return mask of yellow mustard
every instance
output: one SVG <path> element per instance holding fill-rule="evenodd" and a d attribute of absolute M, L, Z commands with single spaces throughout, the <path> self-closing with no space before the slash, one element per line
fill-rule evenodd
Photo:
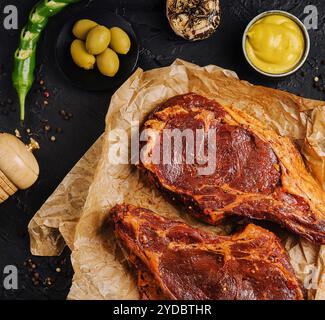
<path fill-rule="evenodd" d="M 291 19 L 285 16 L 276 14 L 262 18 L 252 25 L 252 26 L 248 31 L 246 39 L 246 51 L 249 59 L 258 69 L 271 74 L 281 74 L 293 70 L 300 61 L 304 53 L 305 47 L 305 40 L 303 32 L 298 24 Z"/>

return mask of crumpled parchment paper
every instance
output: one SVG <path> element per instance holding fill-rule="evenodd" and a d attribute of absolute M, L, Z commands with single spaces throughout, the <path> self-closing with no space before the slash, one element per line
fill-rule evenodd
<path fill-rule="evenodd" d="M 143 72 L 140 68 L 128 79 L 112 97 L 107 116 L 105 133 L 94 145 L 66 177 L 29 224 L 32 253 L 36 255 L 59 255 L 66 243 L 72 251 L 72 262 L 75 272 L 71 289 L 68 299 L 138 299 L 138 293 L 133 275 L 117 246 L 113 235 L 103 228 L 103 221 L 107 216 L 108 210 L 117 203 L 123 202 L 145 207 L 166 216 L 178 219 L 213 232 L 226 234 L 230 229 L 226 226 L 214 227 L 205 225 L 180 212 L 163 198 L 161 194 L 139 176 L 138 170 L 130 164 L 118 165 L 111 163 L 108 150 L 120 141 L 112 134 L 114 129 L 125 129 L 130 140 L 131 128 L 136 120 L 141 123 L 157 104 L 177 94 L 193 92 L 215 99 L 221 103 L 229 103 L 255 117 L 280 134 L 291 137 L 300 147 L 308 168 L 325 190 L 325 102 L 309 100 L 281 91 L 253 85 L 239 80 L 234 72 L 222 69 L 213 65 L 202 67 L 177 59 L 171 66 Z M 307 288 L 310 299 L 325 299 L 325 246 L 318 246 L 295 236 L 282 234 L 283 242 L 296 272 Z"/>

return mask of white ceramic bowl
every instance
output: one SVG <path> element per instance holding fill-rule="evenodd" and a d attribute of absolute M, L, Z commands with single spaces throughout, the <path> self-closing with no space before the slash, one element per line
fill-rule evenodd
<path fill-rule="evenodd" d="M 258 72 L 266 76 L 275 78 L 287 76 L 292 74 L 299 70 L 306 61 L 310 51 L 310 38 L 307 30 L 304 24 L 295 16 L 287 12 L 279 10 L 272 10 L 261 13 L 257 16 L 249 23 L 244 32 L 242 42 L 242 46 L 245 57 L 247 61 L 251 66 L 253 68 Z M 258 21 L 264 17 L 269 15 L 273 15 L 275 14 L 282 15 L 289 18 L 298 24 L 303 32 L 305 39 L 305 50 L 303 55 L 299 63 L 291 70 L 285 73 L 278 74 L 274 74 L 266 72 L 256 67 L 249 58 L 246 49 L 246 42 L 247 34 L 250 28 Z"/>

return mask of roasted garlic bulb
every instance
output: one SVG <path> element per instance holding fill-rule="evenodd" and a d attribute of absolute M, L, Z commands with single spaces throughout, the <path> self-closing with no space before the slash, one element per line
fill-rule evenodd
<path fill-rule="evenodd" d="M 220 9 L 219 0 L 167 0 L 167 16 L 172 28 L 176 34 L 184 38 L 192 41 L 206 39 L 212 35 L 220 24 Z"/>

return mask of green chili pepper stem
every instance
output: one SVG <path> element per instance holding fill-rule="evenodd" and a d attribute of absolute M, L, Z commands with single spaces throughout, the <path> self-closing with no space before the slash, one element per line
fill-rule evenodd
<path fill-rule="evenodd" d="M 20 120 L 23 125 L 25 118 L 25 104 L 27 93 L 25 92 L 20 92 L 19 94 L 20 110 Z"/>

